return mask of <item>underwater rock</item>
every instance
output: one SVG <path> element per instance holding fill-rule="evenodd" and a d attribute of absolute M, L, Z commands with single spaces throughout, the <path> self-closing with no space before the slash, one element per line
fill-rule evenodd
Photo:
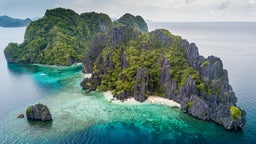
<path fill-rule="evenodd" d="M 21 114 L 16 117 L 21 119 L 22 118 L 24 118 L 24 114 Z"/>

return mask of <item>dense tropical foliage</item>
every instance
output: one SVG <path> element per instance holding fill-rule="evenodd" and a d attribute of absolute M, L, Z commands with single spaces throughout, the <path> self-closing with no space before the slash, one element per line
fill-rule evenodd
<path fill-rule="evenodd" d="M 131 96 L 134 88 L 135 82 L 135 78 L 137 69 L 142 68 L 146 68 L 148 72 L 147 90 L 147 94 L 151 94 L 155 95 L 164 96 L 165 91 L 163 85 L 161 85 L 159 80 L 161 76 L 161 68 L 162 70 L 161 62 L 163 58 L 167 58 L 170 63 L 171 68 L 169 72 L 168 72 L 171 76 L 171 80 L 177 82 L 179 86 L 183 86 L 186 82 L 188 77 L 193 78 L 196 82 L 197 86 L 199 90 L 205 93 L 211 92 L 213 90 L 210 88 L 208 89 L 205 83 L 200 76 L 198 71 L 197 71 L 189 65 L 185 55 L 185 51 L 182 45 L 182 39 L 180 36 L 176 36 L 172 35 L 169 31 L 163 29 L 161 30 L 156 30 L 159 32 L 166 38 L 171 39 L 171 43 L 164 44 L 158 36 L 155 31 L 148 33 L 142 33 L 132 28 L 125 28 L 119 28 L 125 33 L 121 35 L 128 39 L 119 43 L 115 46 L 111 46 L 111 38 L 109 35 L 103 35 L 110 41 L 104 42 L 105 44 L 98 43 L 97 48 L 93 49 L 94 55 L 88 54 L 88 59 L 92 60 L 93 73 L 96 73 L 101 78 L 101 82 L 97 89 L 105 91 L 110 90 L 116 95 L 124 93 L 129 93 Z M 126 66 L 124 66 L 122 58 L 125 59 Z M 87 83 L 87 87 L 91 87 L 92 83 Z M 89 60 L 83 65 L 89 65 Z M 96 53 L 96 49 L 100 51 L 99 53 Z"/>
<path fill-rule="evenodd" d="M 90 39 L 97 33 L 105 33 L 109 31 L 113 26 L 122 25 L 126 25 L 120 23 L 113 25 L 111 20 L 108 15 L 101 13 L 89 12 L 91 13 L 83 13 L 80 15 L 69 9 L 59 8 L 55 8 L 57 9 L 47 10 L 44 17 L 38 20 L 34 21 L 27 27 L 23 44 L 10 43 L 5 50 L 5 55 L 8 62 L 13 63 L 36 63 L 54 65 L 70 65 L 77 62 L 82 62 L 83 59 L 89 47 Z M 146 24 L 141 17 L 138 16 L 135 18 L 139 20 L 138 25 L 135 27 L 142 27 L 141 23 Z M 131 17 L 135 17 L 131 15 Z"/>

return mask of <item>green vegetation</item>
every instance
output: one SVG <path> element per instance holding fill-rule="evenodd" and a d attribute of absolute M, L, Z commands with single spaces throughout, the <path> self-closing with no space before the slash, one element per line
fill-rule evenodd
<path fill-rule="evenodd" d="M 188 108 L 191 109 L 193 105 L 193 101 L 189 101 L 187 104 Z"/>
<path fill-rule="evenodd" d="M 81 17 L 72 10 L 60 8 L 58 8 L 51 10 L 47 10 L 43 18 L 33 22 L 27 27 L 23 43 L 19 45 L 10 44 L 6 47 L 5 52 L 6 57 L 8 62 L 21 63 L 36 63 L 47 64 L 54 65 L 52 64 L 63 65 L 69 65 L 76 62 L 81 62 L 87 49 L 90 31 L 86 23 L 82 21 Z"/>
<path fill-rule="evenodd" d="M 36 116 L 40 117 L 38 116 L 40 116 L 40 112 L 38 110 L 36 113 Z"/>
<path fill-rule="evenodd" d="M 112 53 L 111 58 L 115 66 L 115 69 L 110 70 L 107 72 L 109 73 L 102 76 L 102 82 L 99 88 L 100 89 L 105 90 L 109 89 L 114 90 L 112 94 L 118 94 L 130 91 L 134 90 L 133 89 L 135 84 L 135 80 L 134 78 L 136 74 L 136 70 L 141 67 L 148 68 L 149 78 L 148 86 L 150 90 L 149 93 L 155 92 L 159 95 L 161 95 L 159 89 L 160 86 L 158 78 L 160 77 L 160 71 L 161 73 L 160 65 L 157 63 L 158 55 L 155 55 L 156 51 L 155 50 L 149 51 L 141 49 L 138 49 L 138 47 L 133 47 L 133 46 L 125 48 L 125 46 L 124 45 L 120 45 L 118 50 Z M 120 57 L 122 50 L 126 54 L 127 58 L 127 61 L 129 65 L 128 67 L 123 69 L 121 68 Z M 107 53 L 111 52 L 111 49 L 105 49 L 103 53 Z M 131 41 L 131 43 L 135 43 L 139 43 L 135 41 Z"/>
<path fill-rule="evenodd" d="M 89 13 L 84 13 L 79 16 L 82 18 L 82 19 L 87 25 L 92 35 L 93 34 L 101 32 L 106 32 L 110 30 L 112 26 L 112 22 L 108 15 L 101 13 L 100 14 L 93 12 Z"/>
<path fill-rule="evenodd" d="M 208 61 L 206 61 L 202 63 L 201 66 L 202 67 L 204 67 L 210 64 L 210 62 Z"/>
<path fill-rule="evenodd" d="M 204 82 L 197 71 L 188 64 L 182 44 L 182 38 L 174 35 L 166 30 L 158 30 L 154 32 L 147 33 L 148 29 L 146 24 L 142 17 L 126 14 L 114 23 L 112 23 L 110 18 L 105 14 L 92 12 L 79 15 L 72 10 L 60 8 L 51 10 L 47 10 L 43 18 L 32 22 L 26 30 L 23 44 L 10 43 L 5 50 L 5 56 L 8 62 L 13 63 L 36 63 L 54 65 L 70 65 L 77 62 L 82 62 L 89 48 L 89 43 L 95 44 L 97 42 L 99 54 L 93 55 L 91 59 L 94 66 L 93 72 L 98 73 L 102 72 L 105 66 L 103 64 L 113 62 L 113 68 L 108 68 L 106 73 L 100 75 L 101 79 L 101 83 L 97 88 L 103 90 L 113 90 L 113 94 L 132 93 L 134 87 L 137 68 L 146 68 L 148 72 L 147 89 L 147 94 L 152 94 L 164 96 L 165 92 L 164 86 L 160 84 L 159 79 L 161 75 L 161 61 L 166 58 L 170 63 L 170 70 L 171 80 L 177 82 L 179 87 L 185 85 L 188 77 L 194 78 L 197 88 L 202 92 L 208 94 L 219 94 L 220 88 Z M 112 45 L 110 41 L 111 37 L 108 33 L 113 27 L 117 27 L 121 28 L 124 26 L 129 26 L 124 28 L 124 41 L 120 43 L 113 49 Z M 128 67 L 122 68 L 121 56 L 124 56 Z M 96 59 L 100 55 L 104 62 L 96 66 Z M 100 37 L 95 41 L 90 41 L 96 33 Z M 101 38 L 101 36 L 106 37 L 107 47 Z M 92 81 L 86 85 L 95 85 Z M 209 64 L 207 60 L 202 66 Z"/>
<path fill-rule="evenodd" d="M 141 16 L 136 16 L 136 17 L 128 13 L 127 13 L 124 15 L 119 19 L 116 21 L 122 25 L 129 26 L 138 30 L 142 32 L 148 32 L 148 28 L 147 25 L 144 20 Z"/>
<path fill-rule="evenodd" d="M 239 108 L 235 106 L 231 106 L 230 109 L 231 114 L 232 116 L 232 120 L 235 121 L 237 119 L 241 118 L 241 112 Z"/>
<path fill-rule="evenodd" d="M 70 65 L 74 63 L 81 62 L 86 54 L 88 50 L 91 37 L 97 33 L 105 33 L 109 31 L 113 26 L 111 19 L 106 14 L 93 12 L 89 13 L 84 13 L 80 15 L 69 9 L 59 8 L 55 8 L 57 9 L 47 10 L 44 17 L 36 21 L 31 22 L 29 26 L 27 27 L 23 44 L 10 43 L 6 48 L 4 52 L 5 52 L 5 57 L 9 63 L 36 63 L 52 65 Z M 128 26 L 134 27 L 139 29 L 143 26 L 147 28 L 147 26 L 143 19 L 139 16 L 135 17 L 131 15 L 130 16 L 136 18 L 132 21 L 137 25 L 131 25 L 127 23 Z M 121 23 L 118 25 L 126 25 L 125 23 Z"/>
<path fill-rule="evenodd" d="M 182 40 L 181 37 L 172 35 L 169 31 L 165 30 L 159 30 L 162 35 L 172 39 L 172 43 L 168 44 L 164 44 L 155 32 L 147 33 L 140 33 L 136 30 L 132 29 L 128 29 L 127 32 L 132 32 L 136 33 L 136 36 L 129 39 L 127 42 L 118 44 L 118 46 L 114 48 L 109 46 L 104 48 L 98 58 L 101 57 L 102 62 L 99 65 L 97 60 L 95 60 L 93 72 L 99 74 L 101 78 L 101 83 L 98 87 L 98 89 L 103 91 L 110 90 L 112 91 L 114 95 L 126 93 L 133 95 L 133 88 L 134 90 L 136 72 L 138 68 L 147 68 L 148 74 L 148 79 L 146 91 L 147 94 L 162 96 L 166 95 L 165 94 L 165 89 L 163 85 L 161 85 L 159 79 L 161 75 L 161 66 L 160 62 L 165 58 L 169 60 L 170 64 L 170 69 L 169 73 L 171 76 L 171 80 L 176 81 L 179 86 L 183 86 L 186 82 L 188 77 L 192 77 L 196 82 L 198 89 L 203 92 L 208 93 L 208 88 L 203 80 L 199 77 L 199 72 L 192 68 L 185 57 L 185 53 L 184 49 L 181 44 Z M 108 63 L 113 63 L 114 68 L 108 68 L 107 73 L 103 74 L 101 73 Z M 121 58 L 124 54 L 128 67 L 122 69 L 122 63 Z M 86 85 L 90 87 L 91 82 Z"/>
<path fill-rule="evenodd" d="M 31 106 L 27 108 L 26 112 L 28 115 L 32 115 L 33 111 Z"/>

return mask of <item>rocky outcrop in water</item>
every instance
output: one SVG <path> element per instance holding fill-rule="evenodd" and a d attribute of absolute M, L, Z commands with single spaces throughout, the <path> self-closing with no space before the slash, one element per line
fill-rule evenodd
<path fill-rule="evenodd" d="M 47 106 L 46 106 L 42 104 L 37 104 L 33 106 L 29 106 L 26 111 L 26 116 L 28 120 L 46 121 L 50 121 L 52 120 L 52 116 Z"/>
<path fill-rule="evenodd" d="M 180 103 L 182 111 L 202 120 L 214 121 L 216 123 L 222 125 L 227 129 L 240 129 L 245 125 L 246 121 L 245 117 L 246 115 L 245 111 L 236 106 L 237 99 L 229 83 L 227 70 L 223 69 L 222 61 L 218 58 L 213 56 L 206 58 L 200 56 L 196 45 L 171 34 L 165 30 L 156 30 L 147 34 L 142 34 L 133 29 L 126 27 L 120 27 L 111 30 L 108 34 L 95 36 L 95 39 L 92 41 L 90 49 L 84 61 L 85 72 L 93 72 L 92 77 L 84 79 L 80 86 L 89 91 L 97 89 L 104 90 L 111 90 L 116 98 L 122 100 L 133 96 L 138 101 L 143 102 L 150 94 L 163 96 Z M 100 42 L 96 40 L 101 40 Z"/>
<path fill-rule="evenodd" d="M 24 118 L 24 114 L 21 114 L 16 117 L 21 119 Z"/>

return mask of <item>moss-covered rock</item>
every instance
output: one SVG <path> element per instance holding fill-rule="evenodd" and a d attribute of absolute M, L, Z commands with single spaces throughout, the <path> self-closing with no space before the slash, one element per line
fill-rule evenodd
<path fill-rule="evenodd" d="M 191 109 L 193 105 L 193 101 L 189 101 L 187 104 L 188 108 Z"/>
<path fill-rule="evenodd" d="M 37 104 L 33 106 L 29 106 L 26 110 L 26 116 L 28 120 L 46 121 L 50 121 L 52 120 L 52 116 L 47 106 L 46 106 L 42 104 Z"/>
<path fill-rule="evenodd" d="M 235 106 L 231 106 L 230 108 L 231 116 L 232 116 L 232 120 L 236 121 L 234 120 L 239 119 L 240 119 L 242 114 L 242 113 L 239 108 Z"/>

